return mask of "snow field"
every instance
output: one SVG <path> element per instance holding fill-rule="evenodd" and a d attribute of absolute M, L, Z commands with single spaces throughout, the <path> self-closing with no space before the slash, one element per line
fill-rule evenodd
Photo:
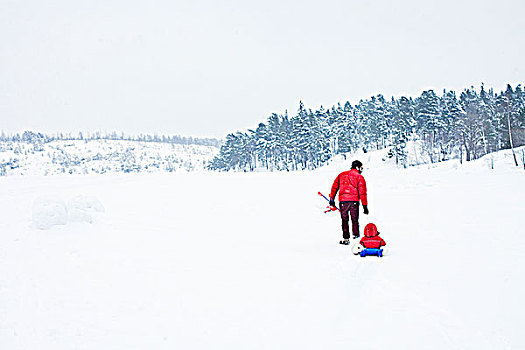
<path fill-rule="evenodd" d="M 369 187 L 370 216 L 360 215 L 361 230 L 369 222 L 374 222 L 389 246 L 389 254 L 382 258 L 353 256 L 350 247 L 337 244 L 341 237 L 339 213 L 323 213 L 325 202 L 316 192 L 327 193 L 339 171 L 346 170 L 353 157 L 312 172 L 286 173 L 196 173 L 0 178 L 0 195 L 7 200 L 0 205 L 0 334 L 1 349 L 203 349 L 348 348 L 445 349 L 518 349 L 524 346 L 520 336 L 525 281 L 525 235 L 519 218 L 524 209 L 524 171 L 513 167 L 501 167 L 489 172 L 482 160 L 467 167 L 455 167 L 450 163 L 431 168 L 394 169 L 380 162 L 381 154 L 358 155 L 365 165 L 364 175 Z M 102 219 L 89 224 L 55 226 L 48 230 L 36 230 L 31 223 L 31 206 L 36 196 L 72 197 L 79 193 L 89 194 L 103 202 L 106 212 Z"/>

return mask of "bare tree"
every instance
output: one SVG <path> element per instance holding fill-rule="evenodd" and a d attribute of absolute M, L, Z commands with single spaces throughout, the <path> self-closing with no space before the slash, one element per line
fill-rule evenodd
<path fill-rule="evenodd" d="M 509 99 L 507 99 L 507 114 L 508 128 L 510 143 L 510 145 L 515 163 L 516 166 L 518 166 L 518 164 L 516 156 L 513 145 L 513 141 L 511 127 L 510 116 Z"/>

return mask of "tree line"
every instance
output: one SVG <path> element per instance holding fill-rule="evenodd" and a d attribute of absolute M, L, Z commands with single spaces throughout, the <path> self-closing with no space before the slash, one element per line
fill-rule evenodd
<path fill-rule="evenodd" d="M 525 92 L 521 84 L 514 87 L 508 84 L 506 90 L 497 93 L 482 84 L 479 90 L 473 87 L 466 89 L 459 94 L 445 90 L 439 95 L 432 90 L 423 91 L 417 98 L 405 97 L 386 99 L 380 93 L 353 106 L 349 101 L 326 109 L 322 107 L 314 111 L 300 102 L 297 113 L 291 117 L 287 113 L 270 115 L 265 123 L 260 123 L 256 129 L 228 134 L 218 154 L 207 167 L 212 170 L 254 171 L 257 167 L 272 170 L 290 170 L 315 169 L 337 155 L 360 150 L 368 151 L 389 148 L 388 156 L 394 159 L 399 166 L 407 166 L 407 142 L 411 141 L 420 143 L 425 162 L 434 163 L 456 158 L 462 161 L 470 161 L 492 152 L 525 145 Z"/>
<path fill-rule="evenodd" d="M 80 132 L 76 134 L 68 133 L 42 134 L 44 133 L 29 131 L 25 131 L 21 133 L 8 134 L 3 131 L 0 135 L 0 141 L 9 142 L 23 142 L 35 144 L 35 145 L 47 143 L 54 141 L 84 140 L 88 141 L 93 140 L 117 140 L 130 141 L 153 142 L 158 142 L 174 144 L 189 145 L 195 145 L 219 147 L 222 141 L 214 138 L 183 137 L 185 136 L 174 135 L 142 134 L 134 136 L 125 135 L 124 133 L 110 132 L 112 133 L 92 132 Z"/>

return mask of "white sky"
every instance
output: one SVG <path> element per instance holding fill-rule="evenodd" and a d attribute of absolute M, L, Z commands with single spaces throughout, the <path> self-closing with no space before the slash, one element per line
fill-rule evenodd
<path fill-rule="evenodd" d="M 313 109 L 349 100 L 353 104 L 374 94 L 416 96 L 426 89 L 461 89 L 482 83 L 499 91 L 509 84 L 525 83 L 525 0 L 489 1 L 485 0 L 395 1 L 380 0 L 312 1 L 307 0 L 209 1 L 78 1 L 64 0 L 32 1 L 0 0 L 0 130 L 7 131 L 123 131 L 129 133 L 162 133 L 222 137 L 229 132 L 254 128 L 272 112 L 295 114 L 300 100 Z"/>

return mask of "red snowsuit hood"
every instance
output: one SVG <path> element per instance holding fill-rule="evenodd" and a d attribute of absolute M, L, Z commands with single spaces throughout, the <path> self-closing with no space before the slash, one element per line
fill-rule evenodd
<path fill-rule="evenodd" d="M 378 233 L 376 225 L 372 223 L 370 223 L 366 225 L 364 229 L 364 233 L 365 237 L 373 237 L 378 236 Z"/>

